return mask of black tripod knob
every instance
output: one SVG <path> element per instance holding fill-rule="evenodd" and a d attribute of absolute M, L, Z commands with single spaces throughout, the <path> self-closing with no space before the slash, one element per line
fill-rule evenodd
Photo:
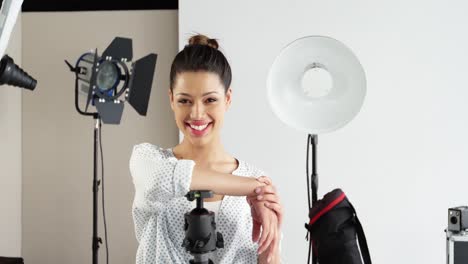
<path fill-rule="evenodd" d="M 224 248 L 224 240 L 222 234 L 219 232 L 217 232 L 217 236 L 216 247 L 219 248 Z"/>

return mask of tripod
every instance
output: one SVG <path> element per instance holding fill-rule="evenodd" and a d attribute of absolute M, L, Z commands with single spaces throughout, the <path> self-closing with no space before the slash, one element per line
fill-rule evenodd
<path fill-rule="evenodd" d="M 203 207 L 203 198 L 211 198 L 214 194 L 210 191 L 190 191 L 185 197 L 190 201 L 197 200 L 197 207 L 190 212 L 185 214 L 185 220 L 184 229 L 186 233 L 182 246 L 186 248 L 195 259 L 189 261 L 190 264 L 213 264 L 213 262 L 208 256 L 218 248 L 224 248 L 224 241 L 221 233 L 216 232 L 215 214 L 213 212 L 209 211 Z"/>

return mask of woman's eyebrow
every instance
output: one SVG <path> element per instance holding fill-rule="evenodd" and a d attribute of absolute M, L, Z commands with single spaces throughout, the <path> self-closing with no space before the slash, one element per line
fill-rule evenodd
<path fill-rule="evenodd" d="M 184 95 L 190 97 L 192 97 L 190 94 L 186 93 L 178 93 L 175 95 Z M 211 91 L 213 92 L 208 92 L 203 94 L 202 96 L 205 96 L 212 93 L 219 93 L 216 91 Z"/>

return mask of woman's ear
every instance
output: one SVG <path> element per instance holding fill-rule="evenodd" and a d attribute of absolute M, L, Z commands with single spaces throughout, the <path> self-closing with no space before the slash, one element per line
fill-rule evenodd
<path fill-rule="evenodd" d="M 230 87 L 226 93 L 226 109 L 229 109 L 232 101 L 232 90 Z"/>
<path fill-rule="evenodd" d="M 174 101 L 173 94 L 171 90 L 172 89 L 168 89 L 168 94 L 170 102 L 171 109 L 174 110 L 174 105 L 173 107 Z"/>

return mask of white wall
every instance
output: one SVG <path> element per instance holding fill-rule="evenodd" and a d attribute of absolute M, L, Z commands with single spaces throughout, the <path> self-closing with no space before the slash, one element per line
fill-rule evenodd
<path fill-rule="evenodd" d="M 22 180 L 21 155 L 22 143 L 21 138 L 22 134 L 21 115 L 21 88 L 3 85 L 0 88 L 0 163 L 1 167 L 0 180 L 0 256 L 20 256 L 21 252 L 21 188 Z M 18 66 L 22 67 L 21 36 L 22 29 L 21 22 L 21 15 L 19 15 L 14 28 L 10 36 L 9 42 L 5 54 L 8 54 Z"/>
<path fill-rule="evenodd" d="M 223 138 L 226 148 L 235 155 L 267 170 L 279 189 L 286 213 L 283 244 L 286 263 L 305 263 L 307 252 L 304 224 L 307 220 L 307 198 L 305 172 L 305 152 L 307 135 L 285 126 L 273 114 L 266 100 L 266 81 L 268 70 L 276 56 L 285 45 L 299 37 L 310 35 L 326 35 L 340 40 L 353 50 L 361 62 L 367 75 L 368 92 L 363 108 L 357 117 L 345 127 L 335 132 L 319 136 L 318 172 L 320 179 L 319 196 L 337 187 L 343 188 L 355 206 L 365 229 L 374 263 L 416 263 L 435 264 L 444 262 L 446 216 L 448 207 L 468 204 L 467 190 L 468 182 L 468 142 L 467 138 L 468 92 L 466 84 L 468 38 L 466 33 L 468 3 L 461 1 L 331 1 L 301 0 L 279 1 L 226 1 L 215 0 L 199 1 L 181 0 L 179 6 L 179 48 L 192 33 L 199 32 L 220 39 L 220 43 L 233 68 L 233 105 L 226 118 Z"/>

